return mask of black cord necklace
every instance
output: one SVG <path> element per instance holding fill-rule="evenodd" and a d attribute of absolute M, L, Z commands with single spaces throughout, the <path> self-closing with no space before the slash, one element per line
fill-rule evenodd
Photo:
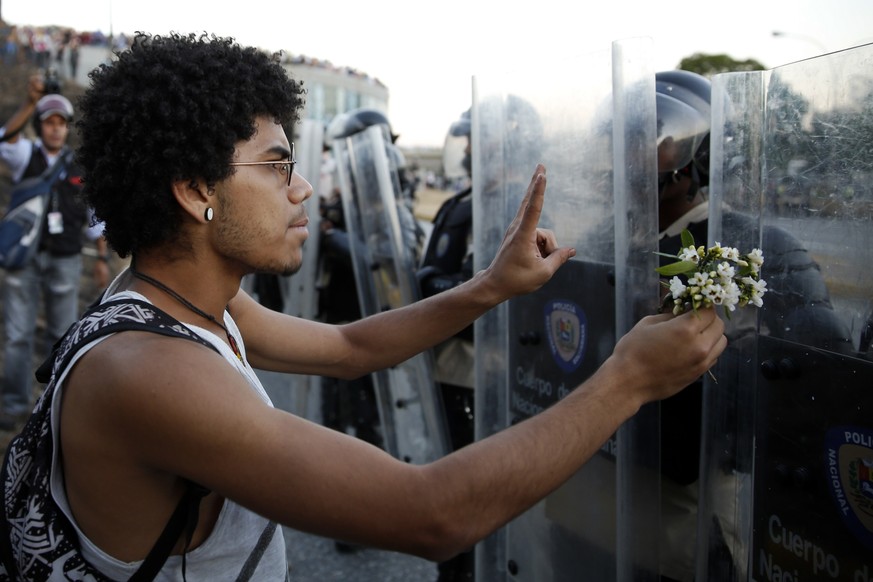
<path fill-rule="evenodd" d="M 148 283 L 171 296 L 187 308 L 193 312 L 222 328 L 225 333 L 227 338 L 234 353 L 241 362 L 242 360 L 242 355 L 235 339 L 224 324 L 214 316 L 200 309 L 181 295 L 163 283 L 152 277 L 136 270 L 132 263 L 129 269 L 133 276 Z"/>

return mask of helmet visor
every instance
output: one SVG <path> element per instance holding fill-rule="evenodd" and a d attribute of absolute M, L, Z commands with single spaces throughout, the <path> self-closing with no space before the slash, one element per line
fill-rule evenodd
<path fill-rule="evenodd" d="M 709 134 L 710 128 L 709 120 L 704 118 L 697 110 L 667 95 L 657 94 L 657 101 L 658 133 L 657 137 L 658 151 L 658 173 L 664 173 L 682 169 L 692 162 L 705 138 Z"/>
<path fill-rule="evenodd" d="M 446 178 L 453 179 L 469 177 L 471 173 L 470 162 L 470 158 L 468 147 L 470 139 L 469 135 L 455 135 L 450 131 L 446 137 L 443 148 L 443 171 Z"/>

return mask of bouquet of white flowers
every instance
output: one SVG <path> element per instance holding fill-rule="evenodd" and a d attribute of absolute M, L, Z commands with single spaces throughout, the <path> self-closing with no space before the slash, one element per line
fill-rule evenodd
<path fill-rule="evenodd" d="M 695 310 L 716 305 L 724 306 L 727 317 L 738 307 L 744 307 L 749 304 L 762 307 L 762 297 L 766 292 L 766 282 L 759 277 L 764 258 L 760 248 L 743 255 L 735 248 L 721 246 L 717 241 L 714 247 L 695 246 L 693 235 L 686 229 L 681 234 L 682 247 L 677 255 L 658 254 L 679 260 L 655 270 L 664 277 L 672 277 L 669 282 L 662 280 L 661 284 L 671 292 L 665 297 L 662 309 L 667 307 L 672 298 L 673 314 L 679 314 L 691 309 Z"/>

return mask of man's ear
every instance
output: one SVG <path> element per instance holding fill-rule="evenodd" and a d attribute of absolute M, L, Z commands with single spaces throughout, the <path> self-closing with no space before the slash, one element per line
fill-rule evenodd
<path fill-rule="evenodd" d="M 207 219 L 207 209 L 211 209 L 214 203 L 213 196 L 213 190 L 207 187 L 206 183 L 201 180 L 189 179 L 180 179 L 172 182 L 171 186 L 171 190 L 179 205 L 197 222 L 207 222 L 212 218 Z M 212 213 L 208 212 L 210 218 Z"/>

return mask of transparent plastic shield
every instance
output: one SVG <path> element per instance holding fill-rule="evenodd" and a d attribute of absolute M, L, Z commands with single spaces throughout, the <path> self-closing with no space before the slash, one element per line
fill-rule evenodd
<path fill-rule="evenodd" d="M 559 244 L 576 247 L 577 255 L 539 291 L 510 301 L 476 322 L 476 432 L 479 439 L 541 412 L 582 383 L 611 353 L 617 339 L 640 315 L 656 310 L 658 289 L 654 251 L 657 247 L 655 197 L 656 166 L 654 72 L 649 66 L 650 43 L 646 40 L 616 42 L 613 50 L 547 66 L 533 85 L 520 73 L 474 79 L 473 138 L 474 229 L 476 269 L 487 267 L 517 210 L 538 161 L 547 166 L 548 186 L 540 226 L 554 231 Z M 477 580 L 507 579 L 528 581 L 641 579 L 648 571 L 657 580 L 658 493 L 650 484 L 658 462 L 656 410 L 654 421 L 626 427 L 561 488 L 477 547 Z"/>
<path fill-rule="evenodd" d="M 743 317 L 730 320 L 731 346 L 714 371 L 719 384 L 708 383 L 704 405 L 704 479 L 701 501 L 703 531 L 697 578 L 712 580 L 782 579 L 809 580 L 869 580 L 873 570 L 873 433 L 870 388 L 873 377 L 869 339 L 873 275 L 867 267 L 873 242 L 873 192 L 871 188 L 873 118 L 872 45 L 755 73 L 722 75 L 715 78 L 710 240 L 746 249 L 756 245 L 764 254 L 763 278 L 769 283 L 763 306 L 750 323 Z"/>
<path fill-rule="evenodd" d="M 334 142 L 334 151 L 337 157 L 341 192 L 357 289 L 362 315 L 367 316 L 407 305 L 419 299 L 414 275 L 416 266 L 412 250 L 405 244 L 398 215 L 399 183 L 396 169 L 387 154 L 387 143 L 381 127 L 373 126 L 355 135 Z M 448 451 L 447 434 L 434 379 L 431 352 L 424 352 L 392 368 L 374 373 L 373 378 L 382 425 L 386 450 L 398 458 L 415 463 L 424 463 L 440 457 Z"/>
<path fill-rule="evenodd" d="M 755 393 L 757 370 L 757 313 L 753 307 L 736 313 L 725 323 L 729 344 L 713 370 L 717 383 L 708 378 L 704 380 L 701 477 L 699 509 L 701 525 L 697 546 L 697 575 L 710 580 L 746 580 L 751 528 L 749 513 L 752 501 L 751 478 L 753 462 Z M 761 156 L 764 116 L 763 71 L 722 75 L 713 78 L 709 242 L 718 241 L 745 251 L 760 247 L 760 230 L 761 178 L 764 165 Z M 752 219 L 745 224 L 723 224 L 723 215 L 728 207 L 745 210 Z"/>
<path fill-rule="evenodd" d="M 317 314 L 317 293 L 316 284 L 318 268 L 318 256 L 320 229 L 318 228 L 319 216 L 319 197 L 314 193 L 304 204 L 310 221 L 309 228 L 309 236 L 304 246 L 303 262 L 301 268 L 296 274 L 281 279 L 285 313 L 306 319 L 314 319 Z M 317 184 L 321 170 L 324 127 L 321 122 L 314 120 L 303 120 L 299 126 L 299 132 L 295 139 L 297 163 L 295 171 L 312 185 Z"/>
<path fill-rule="evenodd" d="M 294 316 L 312 320 L 317 317 L 317 292 L 318 252 L 320 231 L 318 227 L 319 218 L 318 197 L 313 195 L 304 204 L 310 221 L 308 229 L 309 235 L 303 247 L 303 257 L 300 271 L 290 276 L 275 276 L 281 298 L 283 312 Z M 318 387 L 320 379 L 314 376 L 281 374 L 259 370 L 258 374 L 275 406 L 312 420 L 319 420 L 320 400 Z M 319 177 L 323 139 L 323 124 L 314 120 L 302 120 L 298 126 L 294 139 L 297 162 L 295 172 L 311 183 Z"/>
<path fill-rule="evenodd" d="M 646 38 L 613 43 L 612 55 L 613 85 L 613 137 L 616 300 L 616 321 L 617 338 L 626 333 L 643 317 L 656 312 L 659 292 L 658 276 L 654 273 L 657 266 L 658 228 L 656 174 L 658 170 L 656 138 L 656 112 L 652 63 L 649 58 L 653 47 Z M 665 543 L 665 532 L 684 531 L 684 523 L 674 524 L 662 516 L 663 496 L 660 486 L 660 427 L 659 404 L 644 407 L 618 430 L 617 496 L 618 500 L 617 579 L 621 581 L 660 580 L 659 569 L 665 557 L 676 551 L 675 544 Z"/>

